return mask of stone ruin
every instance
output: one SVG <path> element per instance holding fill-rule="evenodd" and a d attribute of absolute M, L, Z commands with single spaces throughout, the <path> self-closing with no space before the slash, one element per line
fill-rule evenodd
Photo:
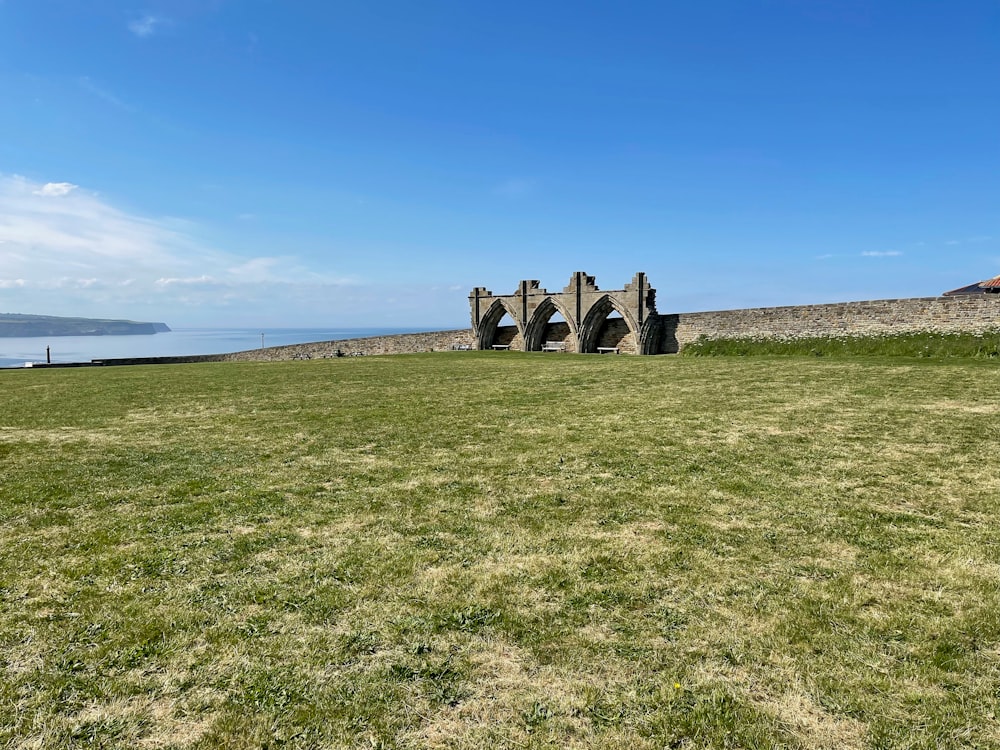
<path fill-rule="evenodd" d="M 593 277 L 581 271 L 573 274 L 567 287 L 560 292 L 551 293 L 540 287 L 538 280 L 523 280 L 512 295 L 495 295 L 484 287 L 476 287 L 469 295 L 474 339 L 477 349 L 506 348 L 525 351 L 561 351 L 581 353 L 625 352 L 639 354 L 657 354 L 660 349 L 661 321 L 655 305 L 655 290 L 650 286 L 645 273 L 639 271 L 622 290 L 605 291 L 598 288 Z M 506 314 L 512 319 L 513 325 L 499 326 Z M 550 321 L 558 313 L 565 321 Z"/>

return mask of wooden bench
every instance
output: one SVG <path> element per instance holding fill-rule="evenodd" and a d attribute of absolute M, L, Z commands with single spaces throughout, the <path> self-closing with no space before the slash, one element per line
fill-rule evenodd
<path fill-rule="evenodd" d="M 610 353 L 619 354 L 619 347 L 597 347 L 596 351 L 599 354 L 603 354 Z"/>
<path fill-rule="evenodd" d="M 511 346 L 510 344 L 502 345 L 504 344 L 494 344 L 493 346 L 492 344 L 492 349 L 497 350 L 509 350 Z"/>
<path fill-rule="evenodd" d="M 542 351 L 551 351 L 556 352 L 565 351 L 566 345 L 565 341 L 546 341 L 542 348 Z"/>
<path fill-rule="evenodd" d="M 452 344 L 452 350 L 461 351 L 468 351 L 472 350 L 472 345 L 466 344 Z"/>

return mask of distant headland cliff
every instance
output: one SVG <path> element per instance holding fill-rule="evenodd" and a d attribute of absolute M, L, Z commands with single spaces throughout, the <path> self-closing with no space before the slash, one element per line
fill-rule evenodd
<path fill-rule="evenodd" d="M 165 323 L 127 321 L 125 320 L 96 319 L 5 313 L 0 313 L 0 337 L 86 336 L 115 335 L 145 335 L 171 331 Z"/>

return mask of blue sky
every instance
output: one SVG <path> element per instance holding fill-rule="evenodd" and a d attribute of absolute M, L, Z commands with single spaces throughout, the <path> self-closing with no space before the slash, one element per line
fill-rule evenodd
<path fill-rule="evenodd" d="M 604 289 L 620 288 L 642 269 L 657 289 L 660 312 L 930 295 L 1000 273 L 1000 2 L 986 1 L 759 0 L 680 2 L 315 2 L 304 0 L 0 0 L 0 311 L 160 320 L 175 326 L 462 326 L 468 323 L 467 295 L 474 285 L 510 294 L 524 277 L 561 290 L 576 269 L 590 272 Z"/>

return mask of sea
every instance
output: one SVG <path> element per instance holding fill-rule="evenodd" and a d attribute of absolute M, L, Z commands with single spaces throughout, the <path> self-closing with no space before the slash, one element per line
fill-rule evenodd
<path fill-rule="evenodd" d="M 438 329 L 422 328 L 177 328 L 169 332 L 143 335 L 65 336 L 39 337 L 0 337 L 0 368 L 24 367 L 29 363 L 45 363 L 48 357 L 52 363 L 88 362 L 95 359 L 174 356 L 228 353 L 266 347 L 394 334 L 423 332 Z"/>

